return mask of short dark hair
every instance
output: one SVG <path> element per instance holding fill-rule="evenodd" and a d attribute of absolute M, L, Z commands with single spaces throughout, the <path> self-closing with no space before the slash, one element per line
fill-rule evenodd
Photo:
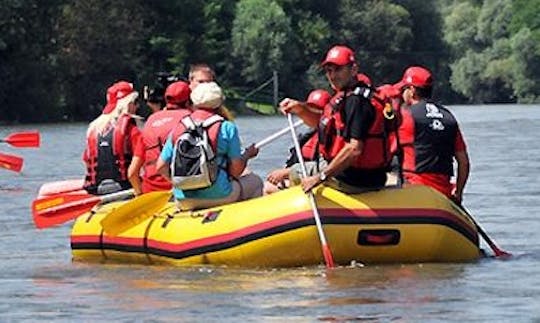
<path fill-rule="evenodd" d="M 432 85 L 427 87 L 415 87 L 417 96 L 427 99 L 431 98 L 433 89 Z"/>

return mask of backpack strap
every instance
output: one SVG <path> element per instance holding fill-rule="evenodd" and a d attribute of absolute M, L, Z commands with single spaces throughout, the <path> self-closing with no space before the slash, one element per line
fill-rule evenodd
<path fill-rule="evenodd" d="M 219 115 L 215 114 L 217 115 L 213 115 L 202 122 L 202 127 L 207 128 L 211 126 L 213 124 L 217 122 L 220 122 L 224 120 L 224 118 Z"/>
<path fill-rule="evenodd" d="M 194 130 L 196 127 L 196 125 L 192 118 L 189 115 L 181 119 L 181 123 L 185 126 L 186 129 L 184 131 L 190 130 Z"/>

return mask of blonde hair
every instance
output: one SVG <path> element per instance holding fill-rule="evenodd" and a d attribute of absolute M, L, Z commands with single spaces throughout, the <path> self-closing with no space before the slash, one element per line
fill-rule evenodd
<path fill-rule="evenodd" d="M 102 132 L 107 128 L 109 124 L 116 122 L 121 115 L 125 114 L 129 114 L 129 104 L 135 102 L 138 97 L 138 92 L 134 91 L 123 98 L 119 99 L 114 109 L 111 113 L 106 114 L 102 114 L 97 118 L 93 121 L 90 124 L 87 131 L 87 136 L 94 131 L 98 133 Z"/>
<path fill-rule="evenodd" d="M 234 115 L 226 106 L 222 105 L 220 107 L 215 110 L 215 113 L 219 115 L 228 121 L 233 121 L 234 119 Z"/>

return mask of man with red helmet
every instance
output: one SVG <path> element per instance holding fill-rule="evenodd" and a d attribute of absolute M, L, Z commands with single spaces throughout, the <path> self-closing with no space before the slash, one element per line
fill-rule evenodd
<path fill-rule="evenodd" d="M 456 119 L 449 110 L 431 99 L 433 78 L 430 71 L 420 66 L 411 66 L 405 71 L 401 81 L 394 86 L 401 91 L 406 109 L 402 109 L 403 121 L 399 129 L 400 144 L 403 150 L 403 171 L 406 182 L 413 184 L 422 184 L 430 186 L 461 204 L 464 187 L 468 179 L 470 166 L 466 145 L 464 141 Z M 455 191 L 450 181 L 454 171 L 453 165 L 454 158 L 457 162 L 457 174 Z"/>
<path fill-rule="evenodd" d="M 156 169 L 156 162 L 171 130 L 179 123 L 181 119 L 188 115 L 192 112 L 189 105 L 189 100 L 191 92 L 189 83 L 182 81 L 177 81 L 169 85 L 166 89 L 164 95 L 166 105 L 164 109 L 154 113 L 149 117 L 142 131 L 142 135 L 134 152 L 134 156 L 128 170 L 129 179 L 134 189 L 136 195 L 153 191 L 164 190 L 170 190 L 172 187 L 168 179 L 163 176 Z M 140 171 L 142 167 L 144 170 L 141 183 Z"/>
<path fill-rule="evenodd" d="M 294 146 L 290 150 L 290 155 L 285 164 L 285 168 L 277 169 L 270 172 L 267 177 L 267 180 L 264 184 L 264 194 L 269 194 L 278 191 L 280 187 L 283 188 L 289 186 L 287 181 L 291 174 L 294 176 L 302 171 L 296 166 L 298 161 Z M 306 166 L 312 173 L 314 168 L 318 166 L 319 162 L 315 161 L 318 157 L 318 135 L 316 129 L 307 132 L 307 133 L 298 135 L 299 141 L 302 151 L 302 155 L 305 161 L 307 161 Z M 331 98 L 331 95 L 325 90 L 317 89 L 310 92 L 306 101 L 306 108 L 312 112 L 321 115 L 324 108 Z"/>
<path fill-rule="evenodd" d="M 295 113 L 308 125 L 319 129 L 319 150 L 322 156 L 328 163 L 318 174 L 302 179 L 303 190 L 307 191 L 331 178 L 330 185 L 347 192 L 356 192 L 384 187 L 386 180 L 387 154 L 379 134 L 384 126 L 382 118 L 377 115 L 376 110 L 370 101 L 372 94 L 371 89 L 365 87 L 364 83 L 357 80 L 358 68 L 352 49 L 345 46 L 334 46 L 328 52 L 322 64 L 331 87 L 335 89 L 336 93 L 325 107 L 321 117 L 309 111 L 305 103 L 289 98 L 285 99 L 279 104 L 283 113 Z"/>

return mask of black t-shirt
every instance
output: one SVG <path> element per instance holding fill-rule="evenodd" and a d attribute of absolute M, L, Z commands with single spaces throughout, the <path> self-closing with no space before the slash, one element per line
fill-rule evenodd
<path fill-rule="evenodd" d="M 363 141 L 368 137 L 368 132 L 375 118 L 375 109 L 371 104 L 368 99 L 357 95 L 349 95 L 344 100 L 344 104 L 341 114 L 342 119 L 346 125 L 342 135 L 348 142 L 351 138 Z M 384 168 L 371 170 L 349 167 L 335 177 L 338 179 L 350 185 L 367 188 L 384 186 L 386 179 L 386 171 Z"/>

